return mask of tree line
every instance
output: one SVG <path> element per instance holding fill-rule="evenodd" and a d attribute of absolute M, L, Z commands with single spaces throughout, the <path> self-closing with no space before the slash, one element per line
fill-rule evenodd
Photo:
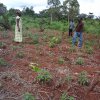
<path fill-rule="evenodd" d="M 33 6 L 30 7 L 24 6 L 22 10 L 22 15 L 25 16 L 29 16 L 35 18 L 50 18 L 51 23 L 53 21 L 67 20 L 74 19 L 78 17 L 88 18 L 87 17 L 87 16 L 86 14 L 80 14 L 80 6 L 78 1 L 76 0 L 64 0 L 62 4 L 61 4 L 60 0 L 47 0 L 48 9 L 45 9 L 39 12 L 39 14 L 35 13 L 34 8 Z M 2 15 L 4 21 L 4 22 L 0 22 L 0 26 L 1 24 L 2 26 L 5 21 L 7 23 L 9 22 L 7 18 L 9 16 L 15 16 L 15 13 L 16 9 L 12 8 L 8 10 L 7 11 L 7 7 L 2 3 L 0 3 L 0 15 Z M 92 14 L 91 13 L 88 17 L 91 18 L 93 18 L 94 15 Z M 5 27 L 7 25 L 6 23 Z M 2 8 L 4 9 L 1 9 Z M 7 13 L 4 13 L 5 12 Z M 100 20 L 100 17 L 99 18 Z"/>

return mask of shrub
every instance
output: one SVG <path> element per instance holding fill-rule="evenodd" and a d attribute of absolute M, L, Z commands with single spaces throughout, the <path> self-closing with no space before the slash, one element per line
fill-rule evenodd
<path fill-rule="evenodd" d="M 6 44 L 4 42 L 0 42 L 0 48 L 2 48 L 6 47 Z"/>
<path fill-rule="evenodd" d="M 37 78 L 36 76 L 36 80 L 40 82 L 41 83 L 47 83 L 51 81 L 52 79 L 52 75 L 49 73 L 50 72 L 44 69 L 41 69 L 38 73 Z"/>
<path fill-rule="evenodd" d="M 89 81 L 88 77 L 87 76 L 87 72 L 85 71 L 83 71 L 79 73 L 78 78 L 78 83 L 81 85 L 88 85 Z"/>
<path fill-rule="evenodd" d="M 61 96 L 60 100 L 75 100 L 73 96 L 70 96 L 64 92 Z"/>
<path fill-rule="evenodd" d="M 54 36 L 50 38 L 49 45 L 51 47 L 55 47 L 55 45 L 61 43 L 61 37 L 56 37 Z"/>
<path fill-rule="evenodd" d="M 34 71 L 38 73 L 38 72 L 42 70 L 39 68 L 37 63 L 30 63 L 30 65 L 29 65 L 32 69 Z"/>
<path fill-rule="evenodd" d="M 60 57 L 58 60 L 59 65 L 60 64 L 63 64 L 64 63 L 64 59 Z"/>
<path fill-rule="evenodd" d="M 88 47 L 87 49 L 86 47 L 86 53 L 91 54 L 93 54 L 93 48 L 92 47 Z"/>
<path fill-rule="evenodd" d="M 25 93 L 24 96 L 24 100 L 35 100 L 35 98 L 32 94 L 28 93 Z"/>
<path fill-rule="evenodd" d="M 1 34 L 2 38 L 8 38 L 8 35 L 7 31 L 5 31 Z"/>
<path fill-rule="evenodd" d="M 69 52 L 73 52 L 72 53 L 76 51 L 75 48 L 75 46 L 71 46 L 69 49 Z"/>
<path fill-rule="evenodd" d="M 52 42 L 50 42 L 49 45 L 50 48 L 52 48 L 56 46 L 56 44 Z"/>
<path fill-rule="evenodd" d="M 0 66 L 7 66 L 9 64 L 2 58 L 0 58 Z"/>
<path fill-rule="evenodd" d="M 52 80 L 52 76 L 49 71 L 48 71 L 44 69 L 40 69 L 38 66 L 38 64 L 34 63 L 30 63 L 30 65 L 29 65 L 32 69 L 33 71 L 37 72 L 38 76 L 37 74 L 36 80 L 40 82 L 41 83 L 47 83 L 51 81 Z"/>
<path fill-rule="evenodd" d="M 84 62 L 83 58 L 79 57 L 78 59 L 77 57 L 76 64 L 81 65 L 85 64 L 84 63 Z"/>
<path fill-rule="evenodd" d="M 69 84 L 72 82 L 73 78 L 71 75 L 68 75 L 66 78 L 66 82 Z"/>
<path fill-rule="evenodd" d="M 35 33 L 36 34 L 33 34 L 31 38 L 32 38 L 32 43 L 34 44 L 38 44 L 39 42 L 39 34 Z"/>

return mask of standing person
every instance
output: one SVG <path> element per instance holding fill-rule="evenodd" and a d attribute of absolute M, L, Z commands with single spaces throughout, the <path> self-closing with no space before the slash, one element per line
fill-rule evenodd
<path fill-rule="evenodd" d="M 76 38 L 78 37 L 79 38 L 78 47 L 81 48 L 83 43 L 83 35 L 82 35 L 84 24 L 82 21 L 84 19 L 80 18 L 78 21 L 78 23 L 75 29 L 75 31 L 73 37 L 73 38 L 72 42 L 74 46 L 76 42 Z"/>
<path fill-rule="evenodd" d="M 16 19 L 15 32 L 15 36 L 14 41 L 18 43 L 21 42 L 22 42 L 22 24 L 21 13 L 18 9 L 16 12 Z"/>
<path fill-rule="evenodd" d="M 74 28 L 74 24 L 73 20 L 71 20 L 69 26 L 69 36 L 72 36 L 72 33 Z"/>

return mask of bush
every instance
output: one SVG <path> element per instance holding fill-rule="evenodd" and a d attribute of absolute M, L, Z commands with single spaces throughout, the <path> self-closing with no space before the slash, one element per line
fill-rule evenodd
<path fill-rule="evenodd" d="M 73 96 L 70 96 L 64 92 L 61 96 L 60 100 L 75 100 Z"/>
<path fill-rule="evenodd" d="M 64 63 L 64 59 L 60 57 L 58 60 L 59 65 L 60 64 L 63 64 Z"/>
<path fill-rule="evenodd" d="M 81 85 L 88 85 L 89 81 L 87 76 L 87 72 L 85 71 L 81 71 L 83 72 L 79 73 L 78 79 L 78 83 Z"/>
<path fill-rule="evenodd" d="M 7 45 L 3 42 L 0 42 L 0 48 L 5 48 L 6 46 Z"/>
<path fill-rule="evenodd" d="M 78 59 L 77 57 L 76 64 L 81 65 L 85 64 L 84 63 L 84 62 L 83 58 L 79 57 Z"/>
<path fill-rule="evenodd" d="M 38 44 L 39 42 L 39 34 L 35 33 L 36 34 L 33 34 L 31 38 L 32 38 L 32 43 L 34 44 Z"/>
<path fill-rule="evenodd" d="M 93 54 L 93 48 L 92 47 L 88 47 L 87 49 L 86 47 L 86 53 L 91 54 Z"/>
<path fill-rule="evenodd" d="M 0 58 L 0 66 L 7 66 L 9 64 L 2 58 Z"/>
<path fill-rule="evenodd" d="M 52 76 L 47 70 L 43 69 L 41 69 L 38 73 L 37 78 L 36 76 L 36 80 L 40 82 L 41 83 L 47 83 L 51 81 L 52 80 Z"/>
<path fill-rule="evenodd" d="M 49 46 L 53 48 L 53 47 L 57 46 L 55 45 L 61 43 L 61 37 L 57 37 L 53 36 L 54 37 L 51 37 L 49 42 Z"/>
<path fill-rule="evenodd" d="M 76 51 L 75 46 L 71 46 L 69 49 L 69 52 L 73 52 L 72 53 Z"/>
<path fill-rule="evenodd" d="M 73 78 L 71 75 L 68 75 L 66 78 L 66 82 L 69 84 L 72 82 Z"/>
<path fill-rule="evenodd" d="M 24 100 L 35 100 L 35 98 L 32 94 L 28 93 L 25 93 L 24 96 Z"/>

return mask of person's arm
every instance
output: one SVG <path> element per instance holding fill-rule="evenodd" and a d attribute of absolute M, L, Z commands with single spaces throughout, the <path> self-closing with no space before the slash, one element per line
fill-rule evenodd
<path fill-rule="evenodd" d="M 19 22 L 20 18 L 17 18 L 17 23 L 18 31 L 20 32 Z"/>

